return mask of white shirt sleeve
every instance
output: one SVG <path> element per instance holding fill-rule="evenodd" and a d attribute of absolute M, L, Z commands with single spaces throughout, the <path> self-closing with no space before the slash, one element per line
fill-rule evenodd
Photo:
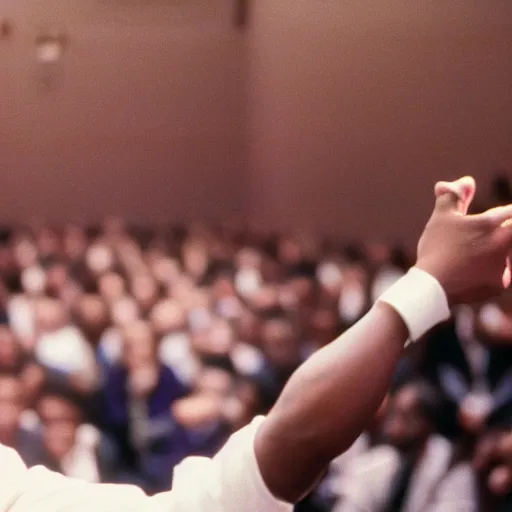
<path fill-rule="evenodd" d="M 27 469 L 16 452 L 0 445 L 0 512 L 32 512 L 36 510 L 43 512 L 111 512 L 119 511 L 128 512 L 241 512 L 292 512 L 293 506 L 278 500 L 271 494 L 264 483 L 259 470 L 254 451 L 254 441 L 257 430 L 265 419 L 260 417 L 255 419 L 251 424 L 233 435 L 222 450 L 212 459 L 194 457 L 187 459 L 176 468 L 173 489 L 150 498 L 135 486 L 94 484 L 62 476 L 40 467 Z"/>
<path fill-rule="evenodd" d="M 263 481 L 257 462 L 254 449 L 254 439 L 259 428 L 266 419 L 257 416 L 250 425 L 235 433 L 213 459 L 194 457 L 188 458 L 176 468 L 174 475 L 174 484 L 171 492 L 158 495 L 153 499 L 163 504 L 169 499 L 172 506 L 163 507 L 172 512 L 246 512 L 292 512 L 293 505 L 277 500 L 270 492 Z"/>

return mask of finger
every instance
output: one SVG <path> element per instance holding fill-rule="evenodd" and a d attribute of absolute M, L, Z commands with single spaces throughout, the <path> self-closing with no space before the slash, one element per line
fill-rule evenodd
<path fill-rule="evenodd" d="M 488 480 L 488 484 L 490 489 L 493 493 L 501 496 L 507 494 L 511 490 L 512 486 L 512 473 L 511 469 L 506 466 L 499 466 L 492 471 L 489 476 Z"/>
<path fill-rule="evenodd" d="M 512 232 L 512 203 L 511 205 L 501 206 L 493 208 L 477 216 L 483 219 L 492 224 L 496 227 L 501 227 L 506 230 Z"/>
<path fill-rule="evenodd" d="M 476 189 L 476 185 L 475 180 L 471 177 L 467 176 L 453 182 L 438 182 L 435 187 L 435 195 L 437 199 L 435 208 L 444 211 L 449 211 L 463 215 L 467 214 L 470 205 L 475 195 Z"/>

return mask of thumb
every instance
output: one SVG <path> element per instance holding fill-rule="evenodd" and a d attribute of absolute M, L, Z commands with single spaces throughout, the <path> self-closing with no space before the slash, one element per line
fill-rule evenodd
<path fill-rule="evenodd" d="M 462 215 L 466 215 L 470 205 L 475 195 L 476 189 L 476 185 L 475 180 L 471 177 L 467 176 L 452 182 L 440 181 L 435 186 L 436 206 L 436 210 L 446 212 L 452 212 Z"/>

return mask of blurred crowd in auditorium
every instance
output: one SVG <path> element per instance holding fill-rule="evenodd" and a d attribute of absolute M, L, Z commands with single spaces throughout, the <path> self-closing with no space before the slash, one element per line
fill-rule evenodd
<path fill-rule="evenodd" d="M 262 234 L 230 225 L 211 228 L 200 225 L 152 229 L 126 224 L 114 217 L 97 226 L 86 228 L 73 225 L 2 229 L 0 250 L 0 442 L 16 449 L 29 466 L 41 464 L 67 475 L 92 481 L 134 483 L 151 493 L 171 488 L 173 467 L 188 455 L 212 456 L 232 432 L 270 409 L 293 371 L 311 354 L 337 337 L 365 314 L 380 294 L 404 273 L 414 260 L 405 251 L 378 244 L 350 244 L 303 235 L 290 236 Z M 296 508 L 305 511 L 426 511 L 432 496 L 463 494 L 476 503 L 474 510 L 511 510 L 512 425 L 512 294 L 506 293 L 496 302 L 457 308 L 453 321 L 437 328 L 424 341 L 407 348 L 397 370 L 392 389 L 368 430 L 334 463 L 317 489 Z M 493 204 L 512 202 L 507 180 L 502 177 L 496 180 Z"/>

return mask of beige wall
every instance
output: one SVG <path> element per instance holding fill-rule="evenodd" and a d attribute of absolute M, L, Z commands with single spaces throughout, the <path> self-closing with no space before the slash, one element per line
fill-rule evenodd
<path fill-rule="evenodd" d="M 1 17 L 5 2 L 17 28 L 12 41 L 0 43 L 0 155 L 1 219 L 25 219 L 42 214 L 51 219 L 96 218 L 113 210 L 133 217 L 162 220 L 173 218 L 183 219 L 222 218 L 239 212 L 243 179 L 241 171 L 245 166 L 245 51 L 243 36 L 230 25 L 232 12 L 229 0 L 209 0 L 206 10 L 201 7 L 206 2 L 194 1 L 198 8 L 178 12 L 177 19 L 163 7 L 148 8 L 147 14 L 136 7 L 140 2 L 126 2 L 134 10 L 117 9 L 117 0 L 87 0 L 80 2 L 49 0 L 43 4 L 38 0 L 3 0 L 0 4 Z M 39 89 L 33 42 L 36 27 L 42 24 L 52 28 L 70 27 L 70 45 L 64 60 L 63 74 L 56 90 L 43 92 Z"/>
<path fill-rule="evenodd" d="M 394 238 L 414 235 L 422 224 L 430 204 L 430 187 L 436 179 L 471 172 L 486 181 L 489 169 L 505 165 L 512 169 L 512 59 L 511 2 L 470 0 L 448 2 L 420 0 L 357 0 L 257 0 L 254 5 L 251 53 L 252 86 L 252 217 L 267 225 L 313 225 L 351 235 L 359 233 Z"/>
<path fill-rule="evenodd" d="M 27 219 L 42 214 L 51 219 L 96 218 L 111 210 L 146 219 L 228 218 L 247 214 L 262 227 L 307 226 L 342 233 L 388 238 L 410 237 L 417 232 L 429 208 L 430 187 L 437 178 L 471 172 L 485 180 L 491 168 L 512 165 L 512 103 L 509 97 L 512 90 L 512 4 L 507 0 L 452 0 L 448 2 L 420 0 L 252 0 L 252 24 L 245 36 L 230 25 L 232 0 L 187 0 L 190 10 L 172 14 L 163 0 L 85 0 L 81 3 L 57 0 L 2 0 L 0 14 L 8 14 L 19 24 L 14 40 L 0 43 L 0 220 Z M 45 93 L 38 90 L 32 49 L 35 26 L 70 27 L 71 42 L 58 89 Z"/>

